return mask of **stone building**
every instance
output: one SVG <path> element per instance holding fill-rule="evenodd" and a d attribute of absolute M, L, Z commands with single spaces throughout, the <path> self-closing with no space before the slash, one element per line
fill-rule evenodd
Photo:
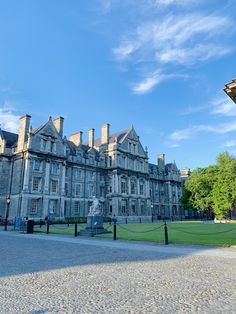
<path fill-rule="evenodd" d="M 175 163 L 165 164 L 165 154 L 160 154 L 157 159 L 157 164 L 149 164 L 147 149 L 144 149 L 133 127 L 118 133 L 110 134 L 110 124 L 103 124 L 101 131 L 101 137 L 95 140 L 93 128 L 89 130 L 88 142 L 83 141 L 83 133 L 79 131 L 71 135 L 68 139 L 63 136 L 63 117 L 52 120 L 51 116 L 45 124 L 37 128 L 31 128 L 30 123 L 30 115 L 24 115 L 20 120 L 18 134 L 0 130 L 0 216 L 5 217 L 7 208 L 6 199 L 10 197 L 9 217 L 22 216 L 41 218 L 48 216 L 54 217 L 87 216 L 90 207 L 94 196 L 99 199 L 105 216 L 149 216 L 153 214 L 161 217 L 178 217 L 183 216 L 179 203 L 179 199 L 181 195 L 181 186 L 180 173 Z"/>
<path fill-rule="evenodd" d="M 233 80 L 225 85 L 225 86 L 224 90 L 227 95 L 236 103 L 236 79 Z"/>

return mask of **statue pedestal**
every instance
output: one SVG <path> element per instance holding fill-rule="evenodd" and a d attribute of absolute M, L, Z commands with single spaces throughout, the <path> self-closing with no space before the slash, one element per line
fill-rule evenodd
<path fill-rule="evenodd" d="M 98 216 L 94 215 L 96 216 L 88 216 L 87 219 L 87 227 L 79 232 L 79 235 L 89 236 L 93 237 L 92 236 L 99 234 L 111 233 L 111 231 L 107 231 L 103 226 L 103 217 L 99 215 L 100 216 L 96 215 Z"/>

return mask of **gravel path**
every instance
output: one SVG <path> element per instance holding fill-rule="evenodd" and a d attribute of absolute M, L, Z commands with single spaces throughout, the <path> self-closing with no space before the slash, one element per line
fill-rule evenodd
<path fill-rule="evenodd" d="M 0 232 L 0 313 L 8 314 L 15 313 L 83 313 L 111 313 L 115 314 L 136 313 L 236 313 L 236 260 L 234 250 L 225 250 L 225 256 L 200 253 L 200 247 L 194 254 L 194 250 L 168 252 L 164 246 L 155 251 L 155 246 L 141 244 L 132 249 L 127 244 L 119 245 L 106 245 L 109 241 L 96 241 L 94 246 L 83 241 L 68 241 L 68 238 L 52 237 L 48 240 L 28 235 L 16 235 L 10 232 Z"/>

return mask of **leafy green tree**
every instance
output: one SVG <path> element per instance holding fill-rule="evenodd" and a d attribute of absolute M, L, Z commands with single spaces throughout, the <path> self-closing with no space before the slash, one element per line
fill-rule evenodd
<path fill-rule="evenodd" d="M 236 207 L 236 158 L 225 152 L 218 155 L 216 165 L 211 165 L 204 168 L 196 168 L 191 174 L 183 189 L 183 195 L 180 202 L 186 207 L 191 207 L 199 211 L 209 208 L 212 208 L 214 213 L 218 219 L 225 218 L 230 210 Z"/>
<path fill-rule="evenodd" d="M 214 184 L 212 193 L 213 197 L 213 209 L 215 214 L 218 219 L 222 219 L 227 217 L 228 212 L 234 208 L 236 204 L 236 159 L 227 153 L 221 153 L 217 158 L 217 163 L 216 165 L 218 169 Z"/>
<path fill-rule="evenodd" d="M 198 168 L 193 171 L 190 176 L 189 180 L 186 182 L 185 187 L 185 196 L 189 195 L 189 199 L 187 202 L 188 205 L 193 208 L 199 211 L 199 212 L 204 209 L 209 207 L 212 206 L 213 201 L 212 197 L 213 177 L 213 176 L 215 172 L 216 171 L 215 166 L 210 166 L 206 168 Z M 186 199 L 185 202 L 186 204 Z"/>

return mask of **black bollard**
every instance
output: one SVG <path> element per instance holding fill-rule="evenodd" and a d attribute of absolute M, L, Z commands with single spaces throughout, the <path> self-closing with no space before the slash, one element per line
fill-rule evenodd
<path fill-rule="evenodd" d="M 141 216 L 139 219 L 139 223 L 141 223 Z"/>
<path fill-rule="evenodd" d="M 49 220 L 47 223 L 47 234 L 49 234 Z"/>
<path fill-rule="evenodd" d="M 69 219 L 68 217 L 67 225 L 69 228 Z"/>
<path fill-rule="evenodd" d="M 39 223 L 40 229 L 42 226 L 42 221 L 41 218 Z"/>
<path fill-rule="evenodd" d="M 77 223 L 75 223 L 75 225 L 74 236 L 77 237 Z"/>
<path fill-rule="evenodd" d="M 4 231 L 7 231 L 8 219 L 6 217 L 4 225 Z"/>
<path fill-rule="evenodd" d="M 151 220 L 153 224 L 154 218 L 153 213 L 152 215 L 152 220 Z"/>
<path fill-rule="evenodd" d="M 116 240 L 117 238 L 117 233 L 116 224 L 116 220 L 114 220 L 114 226 L 113 239 Z"/>
<path fill-rule="evenodd" d="M 168 245 L 168 228 L 166 223 L 165 221 L 164 227 L 164 231 L 165 245 Z"/>

